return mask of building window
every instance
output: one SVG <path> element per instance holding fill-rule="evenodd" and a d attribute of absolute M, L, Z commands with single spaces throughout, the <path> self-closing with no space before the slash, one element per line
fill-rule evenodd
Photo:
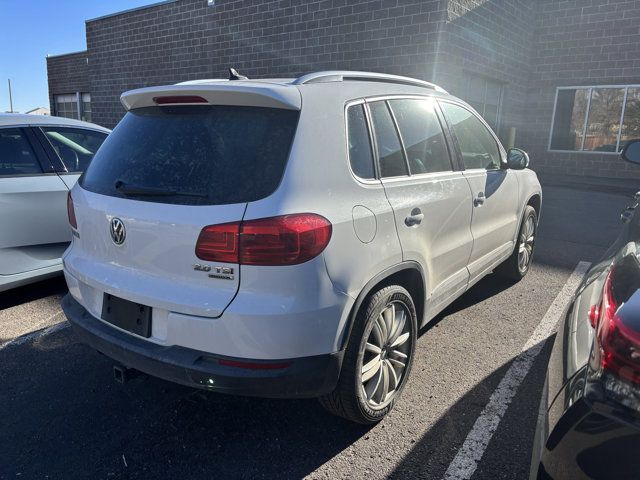
<path fill-rule="evenodd" d="M 620 151 L 630 139 L 640 139 L 640 86 L 593 86 L 591 87 L 562 87 L 557 90 L 556 101 L 549 146 L 549 150 L 570 151 L 605 152 L 615 153 Z"/>
<path fill-rule="evenodd" d="M 90 93 L 81 93 L 81 112 L 83 121 L 92 122 L 91 107 L 91 97 Z"/>
<path fill-rule="evenodd" d="M 54 95 L 55 107 L 55 114 L 60 117 L 75 119 L 80 119 L 88 122 L 92 122 L 91 101 L 90 93 L 74 93 L 72 94 Z"/>
<path fill-rule="evenodd" d="M 78 119 L 78 111 L 77 94 L 66 94 L 64 95 L 55 95 L 55 112 L 57 116 L 62 117 L 74 119 Z"/>
<path fill-rule="evenodd" d="M 466 94 L 464 98 L 484 119 L 496 133 L 500 125 L 500 116 L 503 93 L 503 85 L 495 81 L 481 77 L 475 76 L 470 76 L 467 80 Z"/>
<path fill-rule="evenodd" d="M 619 146 L 620 151 L 629 141 L 640 139 L 640 87 L 628 87 L 626 95 L 624 113 Z"/>

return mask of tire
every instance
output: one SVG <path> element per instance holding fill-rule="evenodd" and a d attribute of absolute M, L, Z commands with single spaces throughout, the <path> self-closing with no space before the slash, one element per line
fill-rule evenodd
<path fill-rule="evenodd" d="M 417 320 L 415 306 L 409 293 L 401 286 L 391 285 L 372 293 L 363 304 L 358 313 L 347 346 L 339 380 L 335 390 L 319 399 L 324 408 L 334 414 L 356 423 L 371 424 L 378 422 L 390 412 L 407 382 L 412 365 L 417 335 Z M 386 378 L 387 394 L 385 395 L 385 376 Z"/>
<path fill-rule="evenodd" d="M 509 258 L 499 265 L 495 272 L 501 276 L 510 280 L 519 281 L 526 275 L 529 270 L 533 256 L 537 231 L 537 222 L 538 224 L 537 213 L 533 207 L 527 205 L 524 210 L 523 217 L 519 230 L 516 244 L 512 253 Z M 524 247 L 526 258 L 523 263 L 521 253 Z"/>

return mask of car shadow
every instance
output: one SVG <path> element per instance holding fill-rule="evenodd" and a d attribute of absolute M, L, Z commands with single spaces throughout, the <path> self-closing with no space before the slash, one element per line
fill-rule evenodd
<path fill-rule="evenodd" d="M 0 310 L 9 308 L 53 295 L 61 296 L 68 290 L 63 276 L 60 275 L 55 277 L 35 283 L 26 285 L 0 293 Z"/>
<path fill-rule="evenodd" d="M 114 382 L 111 375 L 111 361 L 77 342 L 72 329 L 68 328 L 31 343 L 0 349 L 0 374 L 4 386 L 0 393 L 0 417 L 4 426 L 0 431 L 0 478 L 97 478 L 300 478 L 310 474 L 368 433 L 369 427 L 352 424 L 325 412 L 315 400 L 277 400 L 237 397 L 211 393 L 180 386 L 143 375 L 123 385 Z M 418 440 L 405 457 L 400 459 L 390 478 L 440 478 L 455 454 L 451 446 L 460 446 L 509 366 L 508 362 L 498 368 L 467 392 Z M 520 446 L 532 443 L 535 411 L 529 408 L 530 403 L 519 401 L 520 391 L 513 400 L 513 405 L 521 404 L 529 410 L 514 412 L 519 428 L 502 436 L 512 441 L 514 435 L 525 435 Z M 522 382 L 526 389 L 521 395 L 539 395 L 544 374 L 530 375 Z M 522 470 L 528 467 L 527 451 L 520 448 L 516 456 Z M 499 448 L 496 461 L 502 461 L 506 445 Z M 539 364 L 538 371 L 544 370 L 545 357 Z"/>
<path fill-rule="evenodd" d="M 123 385 L 113 382 L 112 361 L 78 342 L 70 327 L 30 343 L 0 349 L 0 376 L 3 386 L 0 390 L 0 445 L 0 478 L 46 478 L 299 478 L 308 474 L 344 450 L 369 431 L 369 427 L 353 424 L 325 412 L 316 400 L 279 400 L 237 397 L 191 389 L 146 376 L 140 376 Z"/>
<path fill-rule="evenodd" d="M 316 400 L 280 400 L 236 397 L 191 389 L 143 375 L 122 386 L 113 380 L 112 361 L 77 341 L 70 327 L 32 341 L 0 349 L 0 377 L 4 386 L 0 391 L 0 446 L 0 478 L 14 478 L 19 472 L 22 477 L 79 478 L 299 478 L 310 474 L 369 433 L 370 427 L 356 425 L 326 413 Z M 451 442 L 461 441 L 506 370 L 503 365 L 465 394 L 421 439 L 393 473 L 398 478 L 431 477 L 450 450 Z M 477 284 L 423 329 L 422 334 L 446 317 L 497 295 L 513 284 L 491 275 Z M 53 280 L 45 288 L 55 291 L 62 286 Z M 434 444 L 449 451 L 429 454 Z"/>
<path fill-rule="evenodd" d="M 499 188 L 505 180 L 507 174 L 507 170 L 488 170 L 487 173 L 485 182 L 484 193 L 486 198 L 490 198 Z"/>
<path fill-rule="evenodd" d="M 477 283 L 419 330 L 418 335 L 421 336 L 439 324 L 444 318 L 482 302 L 506 290 L 516 284 L 512 281 L 495 274 L 489 274 Z"/>

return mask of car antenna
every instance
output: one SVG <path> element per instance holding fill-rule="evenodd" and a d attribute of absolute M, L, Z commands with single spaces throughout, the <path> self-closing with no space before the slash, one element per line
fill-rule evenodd
<path fill-rule="evenodd" d="M 232 67 L 230 68 L 229 69 L 229 80 L 248 80 L 248 77 L 245 76 L 238 73 L 237 70 Z"/>

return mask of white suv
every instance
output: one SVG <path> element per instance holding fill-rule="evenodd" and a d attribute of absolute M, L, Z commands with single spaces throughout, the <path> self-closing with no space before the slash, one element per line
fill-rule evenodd
<path fill-rule="evenodd" d="M 375 423 L 390 411 L 409 376 L 418 329 L 493 269 L 517 280 L 525 276 L 530 263 L 541 204 L 541 188 L 524 152 L 513 148 L 507 154 L 487 124 L 467 105 L 431 83 L 378 73 L 315 72 L 297 79 L 211 80 L 128 91 L 120 98 L 128 112 L 105 142 L 69 197 L 68 210 L 74 238 L 62 260 L 70 292 L 61 303 L 81 339 L 123 366 L 180 383 L 220 392 L 271 397 L 319 397 L 326 408 L 355 422 Z"/>

